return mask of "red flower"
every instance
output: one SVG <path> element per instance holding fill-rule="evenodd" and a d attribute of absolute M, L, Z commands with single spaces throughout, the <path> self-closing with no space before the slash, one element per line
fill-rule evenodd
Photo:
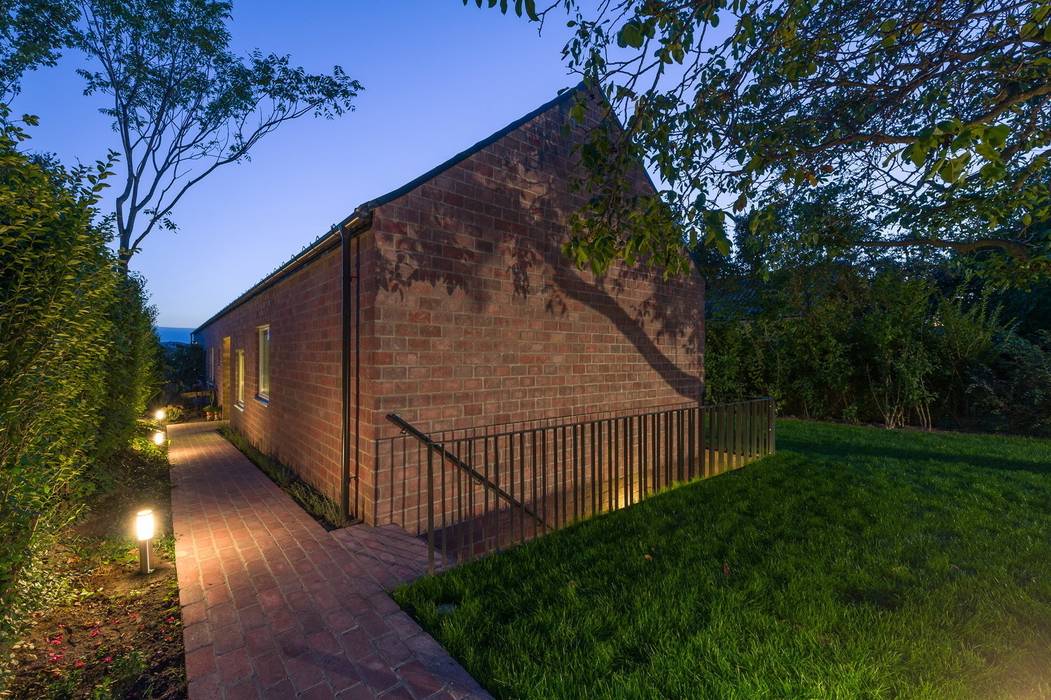
<path fill-rule="evenodd" d="M 85 666 L 85 662 L 81 659 L 77 659 L 74 663 L 75 668 L 82 668 Z"/>
<path fill-rule="evenodd" d="M 103 658 L 102 661 L 107 664 L 112 662 L 113 658 L 113 657 L 108 655 Z"/>
<path fill-rule="evenodd" d="M 62 637 L 60 636 L 56 636 L 56 637 L 48 641 L 52 645 L 58 646 L 62 644 Z"/>
<path fill-rule="evenodd" d="M 91 638 L 97 637 L 99 633 L 99 630 L 100 629 L 96 628 L 91 630 L 90 635 Z"/>
<path fill-rule="evenodd" d="M 64 658 L 64 655 L 61 653 L 53 652 L 48 654 L 48 658 L 52 663 L 56 663 Z"/>
<path fill-rule="evenodd" d="M 172 616 L 170 616 L 166 618 L 166 622 L 170 624 L 174 624 L 177 620 Z"/>

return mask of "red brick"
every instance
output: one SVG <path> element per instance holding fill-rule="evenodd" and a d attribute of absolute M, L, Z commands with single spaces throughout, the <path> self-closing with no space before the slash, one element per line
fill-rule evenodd
<path fill-rule="evenodd" d="M 698 276 L 666 282 L 655 272 L 615 265 L 602 279 L 576 269 L 561 252 L 570 217 L 586 200 L 570 186 L 576 167 L 572 148 L 585 135 L 579 126 L 566 132 L 564 106 L 549 109 L 423 184 L 373 209 L 370 228 L 355 235 L 353 252 L 362 267 L 355 312 L 362 320 L 352 339 L 363 351 L 346 359 L 361 370 L 352 379 L 352 416 L 360 433 L 354 447 L 362 450 L 360 465 L 352 464 L 354 508 L 370 524 L 390 515 L 371 440 L 397 433 L 384 416 L 398 411 L 427 431 L 613 410 L 626 411 L 700 399 L 703 379 L 703 282 Z M 222 338 L 230 337 L 232 350 L 245 350 L 245 409 L 226 408 L 232 425 L 263 451 L 274 455 L 335 501 L 340 493 L 341 254 L 336 245 L 213 321 L 199 334 L 204 347 L 214 349 L 215 378 L 230 377 L 234 355 L 222 357 Z M 257 325 L 271 327 L 271 398 L 267 406 L 256 401 Z M 218 533 L 213 545 L 221 551 L 244 540 L 231 533 Z M 274 571 L 282 588 L 290 584 L 287 568 Z M 636 180 L 641 192 L 650 187 L 641 168 Z M 411 531 L 419 524 L 402 520 Z"/>

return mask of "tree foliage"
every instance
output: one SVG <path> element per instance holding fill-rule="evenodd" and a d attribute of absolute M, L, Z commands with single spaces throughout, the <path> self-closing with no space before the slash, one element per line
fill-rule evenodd
<path fill-rule="evenodd" d="M 25 72 L 43 66 L 53 66 L 59 57 L 66 30 L 74 18 L 73 7 L 65 0 L 4 0 L 0 5 L 0 97 L 6 105 L 18 91 L 21 79 Z"/>
<path fill-rule="evenodd" d="M 735 256 L 698 260 L 709 281 L 705 357 L 708 399 L 719 401 L 763 394 L 774 396 L 784 412 L 811 417 L 882 423 L 890 428 L 905 425 L 975 428 L 1045 434 L 1049 423 L 1038 419 L 1050 393 L 1044 344 L 1039 340 L 1046 320 L 1041 309 L 1017 303 L 1018 289 L 1002 290 L 978 275 L 967 257 L 952 265 L 922 254 L 904 260 L 881 249 L 859 258 L 850 254 L 854 240 L 869 233 L 854 217 L 851 198 L 838 187 L 819 188 L 781 213 L 779 230 L 793 232 L 759 242 L 745 227 L 735 232 Z"/>
<path fill-rule="evenodd" d="M 931 3 L 918 0 L 600 0 L 596 3 L 558 0 L 539 10 L 515 7 L 543 23 L 567 15 L 572 34 L 562 53 L 570 68 L 604 89 L 623 129 L 594 137 L 605 159 L 587 175 L 597 200 L 584 218 L 597 224 L 576 236 L 577 256 L 603 266 L 641 245 L 673 255 L 682 248 L 682 235 L 666 225 L 649 226 L 626 215 L 628 202 L 610 196 L 606 184 L 643 158 L 665 183 L 659 197 L 690 238 L 729 252 L 730 230 L 746 223 L 755 237 L 775 235 L 775 215 L 809 188 L 834 182 L 845 186 L 872 232 L 856 246 L 989 252 L 980 259 L 988 270 L 1012 281 L 1044 275 L 1051 269 L 1049 166 L 1051 133 L 1051 4 L 1046 0 L 953 0 Z"/>
<path fill-rule="evenodd" d="M 283 124 L 307 115 L 332 118 L 353 109 L 352 101 L 363 87 L 336 65 L 330 74 L 314 74 L 292 64 L 289 56 L 255 51 L 243 58 L 231 51 L 229 28 L 231 3 L 224 0 L 74 0 L 79 16 L 69 34 L 69 44 L 89 57 L 92 67 L 80 71 L 87 94 L 103 94 L 112 101 L 102 112 L 113 119 L 121 165 L 114 217 L 121 259 L 127 261 L 155 228 L 174 229 L 173 209 L 191 188 L 222 166 L 247 160 L 253 147 Z"/>

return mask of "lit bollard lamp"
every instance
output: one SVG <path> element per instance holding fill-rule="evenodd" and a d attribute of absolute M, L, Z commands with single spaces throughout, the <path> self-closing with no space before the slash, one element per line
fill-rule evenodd
<path fill-rule="evenodd" d="M 140 573 L 144 575 L 151 573 L 153 570 L 150 564 L 150 540 L 153 538 L 155 526 L 153 513 L 149 508 L 138 512 L 136 518 L 136 535 L 139 542 L 139 551 Z"/>

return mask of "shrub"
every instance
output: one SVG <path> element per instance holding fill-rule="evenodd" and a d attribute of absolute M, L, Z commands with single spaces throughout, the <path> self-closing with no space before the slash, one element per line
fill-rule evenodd
<path fill-rule="evenodd" d="M 877 422 L 893 428 L 907 424 L 1042 434 L 1049 430 L 1051 336 L 1045 331 L 1028 340 L 1010 332 L 1002 319 L 1001 306 L 991 304 L 992 293 L 973 287 L 968 278 L 943 292 L 929 275 L 910 274 L 900 267 L 887 267 L 871 274 L 855 269 L 796 270 L 769 283 L 749 305 L 745 317 L 708 319 L 705 351 L 706 399 L 715 403 L 762 395 L 774 396 L 780 412 L 814 418 Z"/>
<path fill-rule="evenodd" d="M 8 610 L 17 577 L 54 532 L 76 512 L 91 481 L 82 477 L 97 460 L 125 446 L 150 388 L 157 347 L 151 331 L 152 316 L 140 282 L 127 276 L 117 267 L 105 231 L 94 225 L 95 205 L 107 171 L 105 164 L 68 170 L 48 160 L 29 157 L 17 148 L 27 134 L 6 120 L 7 112 L 0 106 L 0 608 Z"/>
<path fill-rule="evenodd" d="M 178 399 L 180 393 L 190 390 L 201 385 L 204 377 L 204 360 L 203 349 L 201 345 L 170 344 L 163 347 L 163 371 L 165 382 L 165 397 L 168 402 Z"/>
<path fill-rule="evenodd" d="M 905 279 L 893 272 L 877 275 L 871 285 L 871 301 L 866 306 L 857 325 L 858 351 L 854 361 L 862 367 L 871 399 L 885 426 L 891 428 L 904 426 L 913 414 L 922 427 L 930 428 L 932 424 L 929 408 L 932 397 L 929 381 L 933 368 L 929 344 L 931 286 L 923 280 Z"/>
<path fill-rule="evenodd" d="M 154 329 L 155 310 L 149 306 L 143 281 L 135 276 L 120 275 L 116 285 L 116 293 L 109 312 L 113 330 L 110 340 L 113 350 L 107 354 L 105 373 L 106 393 L 102 407 L 99 444 L 96 453 L 102 459 L 108 459 L 127 446 L 134 434 L 137 418 L 144 413 L 148 401 L 159 386 L 158 375 L 161 362 L 160 344 Z"/>
<path fill-rule="evenodd" d="M 101 406 L 107 389 L 103 377 L 113 327 L 110 312 L 118 285 L 105 239 L 92 225 L 94 196 L 81 174 L 30 160 L 15 148 L 21 133 L 8 125 L 0 134 L 0 309 L 0 471 L 0 598 L 5 594 L 29 556 L 33 538 L 52 529 L 64 494 L 96 447 Z"/>
<path fill-rule="evenodd" d="M 973 370 L 967 392 L 973 403 L 973 408 L 982 426 L 996 430 L 1034 435 L 1051 435 L 1051 332 L 1039 331 L 1033 343 L 1010 332 L 998 341 L 993 357 Z"/>

